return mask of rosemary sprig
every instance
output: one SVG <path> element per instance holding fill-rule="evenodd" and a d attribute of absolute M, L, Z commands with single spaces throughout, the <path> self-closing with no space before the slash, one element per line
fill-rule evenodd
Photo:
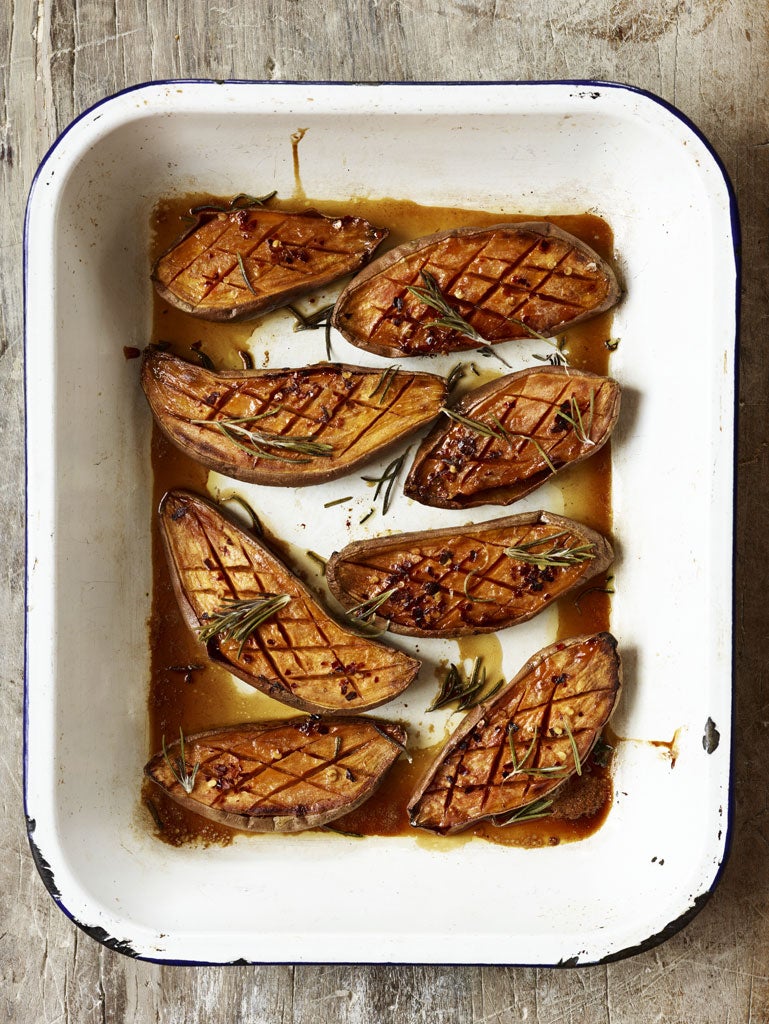
<path fill-rule="evenodd" d="M 482 356 L 489 358 L 495 358 L 505 366 L 509 368 L 512 368 L 511 364 L 505 360 L 502 356 L 489 345 L 485 345 L 477 350 L 477 353 Z"/>
<path fill-rule="evenodd" d="M 508 740 L 513 768 L 503 773 L 506 781 L 518 775 L 541 777 L 559 777 L 569 773 L 564 766 L 557 765 L 540 767 L 532 765 L 527 767 L 526 763 L 535 750 L 538 737 L 538 732 L 535 726 L 531 742 L 520 762 L 516 754 L 514 740 L 514 734 L 517 730 L 513 728 L 513 722 L 508 729 Z"/>
<path fill-rule="evenodd" d="M 178 783 L 188 795 L 192 793 L 200 766 L 200 760 L 196 761 L 191 770 L 188 773 L 184 744 L 184 735 L 180 725 L 179 733 L 180 737 L 180 752 L 175 764 L 170 758 L 163 735 L 162 740 L 162 748 L 164 757 L 173 776 Z"/>
<path fill-rule="evenodd" d="M 447 300 L 434 277 L 424 269 L 420 273 L 424 287 L 407 286 L 407 291 L 441 314 L 440 318 L 430 321 L 426 327 L 439 327 L 446 330 L 453 330 L 488 347 L 488 342 Z M 528 335 L 539 340 L 548 340 L 547 336 L 540 334 L 519 318 L 500 314 L 505 321 L 523 329 Z M 501 357 L 497 357 L 508 366 Z"/>
<path fill-rule="evenodd" d="M 554 542 L 563 537 L 569 535 L 567 530 L 561 532 L 522 543 L 518 545 L 504 548 L 503 553 L 508 556 L 540 568 L 555 567 L 559 568 L 582 564 L 593 559 L 596 555 L 594 544 L 577 545 L 570 547 L 553 543 L 547 552 L 535 552 L 530 549 L 550 541 Z"/>
<path fill-rule="evenodd" d="M 568 367 L 570 364 L 565 352 L 566 338 L 564 336 L 556 340 L 542 336 L 540 336 L 540 340 L 553 347 L 555 351 L 548 355 L 533 354 L 533 358 L 553 366 L 563 366 Z"/>
<path fill-rule="evenodd" d="M 493 417 L 494 423 L 492 424 L 466 416 L 443 406 L 440 411 L 453 420 L 481 435 L 507 441 L 515 439 L 524 440 L 534 445 L 538 453 L 552 474 L 556 472 L 556 468 L 542 446 L 533 436 L 512 432 L 506 429 L 497 417 Z"/>
<path fill-rule="evenodd" d="M 457 665 L 451 663 L 447 673 L 440 685 L 439 692 L 426 711 L 434 711 L 458 701 L 457 710 L 467 710 L 486 700 L 499 690 L 504 683 L 504 679 L 500 679 L 491 689 L 485 692 L 487 683 L 487 673 L 481 657 L 476 657 L 469 677 L 465 679 Z"/>
<path fill-rule="evenodd" d="M 257 295 L 256 291 L 253 286 L 248 275 L 242 255 L 239 251 L 237 254 L 237 260 L 240 271 L 244 281 L 248 289 L 252 294 Z"/>
<path fill-rule="evenodd" d="M 310 314 L 304 314 L 292 305 L 288 305 L 287 308 L 296 320 L 293 329 L 294 332 L 299 332 L 307 330 L 316 330 L 330 322 L 330 314 L 334 307 L 334 304 L 330 304 Z"/>
<path fill-rule="evenodd" d="M 378 595 L 364 601 L 347 609 L 347 615 L 360 621 L 365 622 L 376 614 L 380 607 L 397 591 L 398 587 L 393 587 Z"/>
<path fill-rule="evenodd" d="M 378 405 L 381 406 L 384 402 L 397 373 L 400 368 L 399 363 L 387 368 L 383 371 L 375 388 L 368 397 L 371 399 L 379 395 Z"/>
<path fill-rule="evenodd" d="M 402 469 L 406 458 L 410 451 L 410 446 L 403 454 L 392 461 L 386 468 L 381 477 L 377 478 L 365 476 L 361 478 L 368 483 L 373 483 L 377 484 L 374 496 L 374 501 L 378 499 L 380 493 L 384 487 L 382 515 L 386 514 L 391 505 L 395 483 Z"/>
<path fill-rule="evenodd" d="M 549 816 L 552 803 L 551 799 L 543 798 L 533 802 L 525 807 L 519 809 L 511 813 L 508 817 L 503 820 L 496 818 L 492 819 L 495 826 L 502 827 L 515 823 L 534 820 Z"/>
<path fill-rule="evenodd" d="M 412 286 L 407 286 L 407 291 L 422 301 L 425 305 L 441 314 L 439 318 L 433 320 L 426 324 L 427 327 L 437 327 L 458 333 L 482 344 L 486 343 L 486 339 L 448 303 L 433 275 L 423 269 L 420 273 L 424 287 Z"/>
<path fill-rule="evenodd" d="M 330 508 L 344 503 L 348 501 L 352 500 L 352 496 L 344 496 L 324 503 L 324 508 Z"/>
<path fill-rule="evenodd" d="M 255 197 L 245 193 L 239 193 L 227 204 L 205 204 L 191 208 L 189 212 L 192 217 L 205 212 L 225 212 L 263 206 L 277 194 L 277 189 L 261 197 Z"/>
<path fill-rule="evenodd" d="M 198 638 L 201 643 L 206 643 L 214 637 L 219 636 L 239 642 L 238 657 L 240 657 L 247 641 L 258 628 L 292 600 L 289 594 L 264 593 L 249 599 L 226 598 L 224 605 L 212 613 L 204 615 L 205 623 L 198 631 Z"/>
<path fill-rule="evenodd" d="M 577 439 L 589 446 L 595 446 L 595 441 L 591 438 L 594 416 L 594 402 L 595 392 L 591 387 L 589 398 L 588 419 L 586 427 L 580 407 L 575 396 L 571 395 L 568 402 L 570 413 L 561 407 L 555 418 L 566 422 L 574 429 Z"/>
<path fill-rule="evenodd" d="M 255 423 L 266 416 L 273 415 L 272 411 L 252 416 L 222 419 L 208 419 L 190 420 L 193 424 L 213 426 L 235 445 L 252 456 L 263 459 L 306 462 L 310 460 L 286 460 L 286 456 L 266 449 L 275 449 L 315 457 L 333 457 L 333 446 L 324 442 L 317 442 L 310 436 L 285 436 L 269 431 L 256 430 L 243 425 Z"/>

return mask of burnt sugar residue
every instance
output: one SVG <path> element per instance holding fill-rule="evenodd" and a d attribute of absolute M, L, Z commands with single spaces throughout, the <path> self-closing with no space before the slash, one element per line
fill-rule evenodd
<path fill-rule="evenodd" d="M 153 513 L 152 543 L 153 585 L 150 628 L 151 666 L 148 700 L 149 730 L 148 760 L 166 742 L 177 740 L 182 725 L 186 734 L 226 725 L 292 716 L 295 712 L 244 684 L 206 658 L 204 649 L 182 618 L 167 567 L 156 518 Z M 589 757 L 581 777 L 565 785 L 551 817 L 501 828 L 482 823 L 454 837 L 433 836 L 410 827 L 406 807 L 417 784 L 444 743 L 413 751 L 411 762 L 401 756 L 378 791 L 358 809 L 328 825 L 327 835 L 408 837 L 429 849 L 448 850 L 474 839 L 521 847 L 541 847 L 585 838 L 598 829 L 608 815 L 612 798 L 610 759 Z M 306 199 L 301 183 L 298 152 L 304 132 L 299 129 L 291 139 L 296 191 L 291 200 L 272 199 L 270 205 L 282 210 L 312 207 L 329 216 L 355 215 L 389 230 L 382 252 L 411 239 L 455 227 L 478 226 L 542 219 L 531 215 L 420 206 L 408 200 L 354 198 L 345 203 Z M 155 295 L 152 341 L 183 358 L 213 365 L 219 370 L 248 368 L 253 361 L 248 341 L 270 317 L 286 315 L 281 311 L 241 324 L 211 322 L 187 315 Z M 565 513 L 612 539 L 610 441 L 596 456 L 558 475 Z M 182 809 L 147 780 L 142 790 L 146 825 L 168 844 L 226 845 L 239 833 Z M 609 629 L 613 581 L 610 568 L 607 575 L 595 578 L 580 592 L 568 595 L 558 605 L 557 639 Z M 154 513 L 164 492 L 174 487 L 206 493 L 208 472 L 176 448 L 154 426 L 151 455 Z M 604 375 L 608 372 L 610 358 L 611 312 L 569 329 L 564 342 L 571 366 Z M 153 214 L 153 263 L 189 226 L 183 219 L 192 207 L 223 202 L 221 197 L 198 193 L 161 201 Z M 613 259 L 613 236 L 609 225 L 597 215 L 584 214 L 546 218 L 591 246 L 605 260 Z M 466 664 L 482 656 L 490 679 L 502 673 L 502 646 L 496 634 L 461 639 L 455 659 Z M 498 360 L 467 351 L 460 356 L 466 373 L 455 395 L 509 370 Z M 534 340 L 530 350 L 547 357 L 552 349 Z M 512 353 L 526 341 L 502 347 Z M 375 714 L 388 718 L 386 705 Z M 251 834 L 248 841 L 259 842 L 261 837 Z"/>

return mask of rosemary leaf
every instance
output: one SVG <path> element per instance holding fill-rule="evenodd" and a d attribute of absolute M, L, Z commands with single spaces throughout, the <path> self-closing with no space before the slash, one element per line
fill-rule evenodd
<path fill-rule="evenodd" d="M 242 255 L 238 251 L 237 256 L 237 261 L 241 274 L 246 285 L 250 292 L 255 295 L 257 294 L 248 276 L 244 261 Z"/>
<path fill-rule="evenodd" d="M 587 588 L 574 598 L 573 602 L 579 614 L 582 614 L 580 603 L 584 597 L 591 593 L 601 593 L 609 595 L 615 595 L 615 590 L 610 584 L 614 576 L 607 576 L 603 587 L 599 586 L 592 586 Z"/>
<path fill-rule="evenodd" d="M 224 605 L 212 613 L 203 616 L 205 623 L 198 631 L 198 640 L 204 644 L 216 636 L 239 642 L 238 657 L 240 657 L 247 641 L 260 626 L 288 604 L 291 600 L 290 595 L 284 594 L 265 593 L 249 599 L 226 598 Z"/>
<path fill-rule="evenodd" d="M 595 446 L 595 442 L 591 437 L 594 413 L 594 389 L 591 389 L 589 398 L 588 419 L 587 428 L 585 424 L 580 407 L 575 396 L 571 395 L 568 402 L 569 409 L 568 413 L 562 406 L 555 418 L 566 422 L 573 428 L 576 436 L 579 441 L 589 446 Z"/>
<path fill-rule="evenodd" d="M 309 549 L 306 552 L 307 556 L 321 568 L 323 575 L 325 575 L 327 560 L 313 550 Z"/>
<path fill-rule="evenodd" d="M 397 591 L 398 587 L 393 587 L 377 595 L 347 609 L 347 615 L 360 621 L 365 622 L 377 613 L 378 609 Z"/>
<path fill-rule="evenodd" d="M 323 507 L 326 508 L 330 508 L 344 503 L 348 501 L 352 500 L 352 496 L 347 496 L 338 498 L 325 503 Z"/>
<path fill-rule="evenodd" d="M 413 763 L 413 758 L 405 744 L 400 742 L 384 730 L 378 725 L 372 722 L 374 729 L 387 740 L 397 747 L 406 758 L 409 763 Z"/>
<path fill-rule="evenodd" d="M 332 349 L 331 338 L 331 318 L 329 317 L 325 322 L 325 342 L 326 356 L 328 361 L 331 362 L 331 353 Z"/>
<path fill-rule="evenodd" d="M 321 830 L 337 834 L 345 837 L 356 838 L 362 838 L 364 837 L 363 833 L 344 830 L 331 824 L 327 824 L 320 826 Z"/>
<path fill-rule="evenodd" d="M 582 766 L 576 742 L 568 720 L 565 716 L 562 716 L 562 721 L 570 742 L 577 775 L 582 776 Z"/>

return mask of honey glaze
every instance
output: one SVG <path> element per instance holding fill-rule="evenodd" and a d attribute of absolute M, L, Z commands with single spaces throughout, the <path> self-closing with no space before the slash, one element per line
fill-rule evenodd
<path fill-rule="evenodd" d="M 148 705 L 150 740 L 149 757 L 177 737 L 182 726 L 185 736 L 224 725 L 294 716 L 294 711 L 256 691 L 208 660 L 197 638 L 181 616 L 171 582 L 154 511 L 166 489 L 182 487 L 206 494 L 208 472 L 178 450 L 153 426 L 151 461 L 153 471 L 151 665 Z M 403 755 L 391 769 L 381 787 L 359 808 L 330 824 L 324 831 L 359 836 L 409 836 L 424 846 L 445 850 L 475 838 L 504 845 L 537 847 L 585 838 L 600 827 L 609 811 L 611 799 L 610 769 L 589 758 L 565 791 L 564 815 L 590 808 L 578 817 L 555 816 L 499 827 L 483 822 L 456 836 L 440 837 L 410 827 L 406 806 L 419 781 L 444 744 L 412 751 L 410 762 Z M 518 214 L 420 206 L 409 201 L 353 199 L 345 203 L 305 200 L 302 191 L 291 201 L 271 200 L 272 207 L 294 209 L 314 208 L 327 215 L 357 215 L 390 230 L 377 255 L 407 240 L 450 228 L 520 222 L 539 218 Z M 217 369 L 236 369 L 250 366 L 248 342 L 261 323 L 281 311 L 241 324 L 207 322 L 176 309 L 155 295 L 152 340 L 188 360 L 211 361 Z M 565 513 L 611 538 L 611 457 L 608 443 L 598 454 L 558 475 Z M 192 842 L 225 846 L 239 833 L 183 809 L 146 779 L 141 795 L 159 837 L 173 846 Z M 575 595 L 570 593 L 558 603 L 557 639 L 609 629 L 612 580 L 600 576 Z M 569 329 L 561 338 L 571 366 L 605 375 L 608 371 L 611 348 L 611 312 Z M 161 201 L 153 217 L 153 262 L 188 229 L 190 208 L 208 203 L 221 204 L 223 198 L 201 193 Z M 587 243 L 604 259 L 612 261 L 613 237 L 609 225 L 596 215 L 551 216 L 547 219 Z M 502 675 L 502 647 L 496 635 L 462 638 L 458 643 L 458 662 L 482 657 L 490 683 Z M 501 361 L 466 351 L 461 358 L 472 362 L 454 396 L 509 371 Z M 532 350 L 546 356 L 555 350 L 533 339 Z M 271 538 L 271 545 L 280 555 L 281 539 Z M 386 705 L 374 713 L 388 718 Z M 500 356 L 513 349 L 501 345 Z"/>

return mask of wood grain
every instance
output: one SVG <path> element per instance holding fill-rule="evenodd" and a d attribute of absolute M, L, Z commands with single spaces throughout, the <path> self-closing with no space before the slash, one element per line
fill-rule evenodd
<path fill-rule="evenodd" d="M 0 430 L 4 453 L 0 486 L 0 716 L 5 728 L 0 759 L 0 1020 L 29 1024 L 48 1022 L 238 1022 L 286 1024 L 332 1021 L 354 1024 L 385 1020 L 400 1024 L 506 1024 L 526 1020 L 544 1024 L 769 1021 L 769 817 L 767 813 L 769 685 L 761 648 L 769 626 L 763 579 L 769 559 L 769 371 L 765 335 L 769 318 L 769 205 L 769 131 L 766 83 L 769 79 L 769 9 L 763 0 L 417 0 L 38 0 L 8 0 L 0 12 L 0 200 L 2 204 L 0 298 Z M 372 80 L 465 80 L 591 78 L 623 81 L 651 90 L 680 107 L 712 139 L 735 183 L 742 213 L 744 263 L 737 511 L 735 818 L 731 859 L 713 899 L 687 928 L 652 951 L 612 965 L 563 971 L 505 968 L 298 966 L 191 968 L 142 964 L 112 952 L 81 933 L 54 905 L 38 877 L 27 848 L 22 809 L 23 573 L 22 223 L 26 194 L 35 168 L 54 138 L 79 112 L 111 92 L 144 80 L 176 77 Z M 697 338 L 684 339 L 697 359 Z"/>

